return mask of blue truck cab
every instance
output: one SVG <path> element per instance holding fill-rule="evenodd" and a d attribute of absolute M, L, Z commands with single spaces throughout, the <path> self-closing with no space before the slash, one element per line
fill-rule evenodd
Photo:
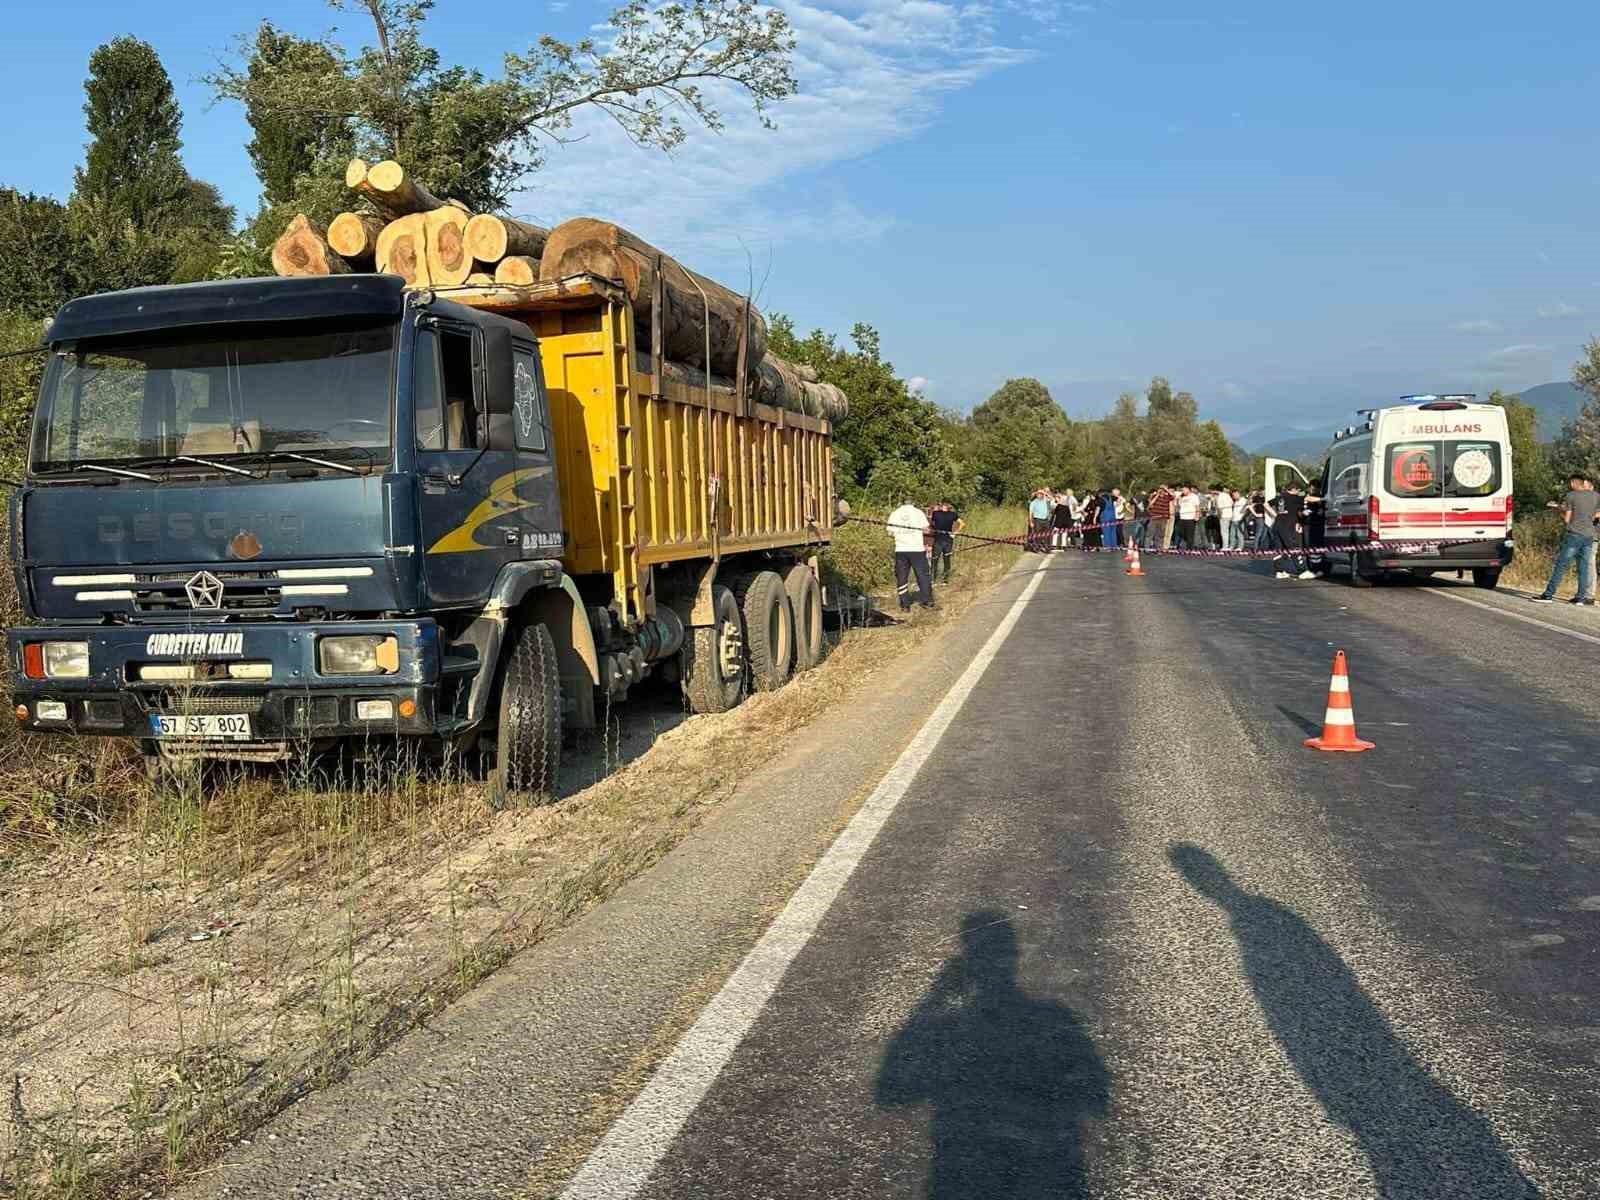
<path fill-rule="evenodd" d="M 411 736 L 436 746 L 467 745 L 482 731 L 501 795 L 550 787 L 559 751 L 563 672 L 571 680 L 594 655 L 576 586 L 562 569 L 563 525 L 548 401 L 537 340 L 528 324 L 405 288 L 396 276 L 351 275 L 324 278 L 260 279 L 134 290 L 73 300 L 53 320 L 26 478 L 11 500 L 11 559 L 30 624 L 7 633 L 18 720 L 28 730 L 137 739 L 151 763 L 186 757 L 281 760 L 348 738 Z M 508 622 L 517 610 L 554 614 L 544 621 Z"/>

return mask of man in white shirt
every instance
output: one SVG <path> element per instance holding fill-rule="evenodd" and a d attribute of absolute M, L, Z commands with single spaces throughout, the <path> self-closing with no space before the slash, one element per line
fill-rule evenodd
<path fill-rule="evenodd" d="M 925 536 L 930 527 L 929 519 L 924 512 L 908 499 L 888 516 L 887 525 L 894 544 L 895 573 L 900 611 L 909 611 L 912 605 L 910 577 L 914 574 L 919 592 L 918 603 L 927 608 L 933 608 L 932 582 L 929 560 L 926 550 Z"/>
<path fill-rule="evenodd" d="M 1177 500 L 1177 530 L 1174 541 L 1187 549 L 1198 549 L 1197 536 L 1197 528 L 1202 506 L 1200 496 L 1192 487 L 1185 484 Z"/>
<path fill-rule="evenodd" d="M 1233 501 L 1227 490 L 1219 486 L 1213 491 L 1212 500 L 1218 523 L 1218 540 L 1217 549 L 1228 549 L 1230 545 Z"/>

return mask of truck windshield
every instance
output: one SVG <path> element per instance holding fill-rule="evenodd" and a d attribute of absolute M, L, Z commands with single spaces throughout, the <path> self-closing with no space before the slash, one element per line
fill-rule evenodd
<path fill-rule="evenodd" d="M 1501 452 L 1498 442 L 1479 440 L 1422 440 L 1394 443 L 1387 448 L 1385 476 L 1389 495 L 1404 499 L 1481 497 L 1495 494 L 1501 487 Z"/>
<path fill-rule="evenodd" d="M 392 323 L 351 325 L 218 331 L 214 336 L 189 332 L 180 338 L 84 343 L 54 358 L 43 389 L 33 447 L 35 471 L 68 469 L 85 462 L 109 463 L 187 455 L 211 458 L 285 451 L 377 461 L 386 458 L 390 447 L 396 328 Z"/>

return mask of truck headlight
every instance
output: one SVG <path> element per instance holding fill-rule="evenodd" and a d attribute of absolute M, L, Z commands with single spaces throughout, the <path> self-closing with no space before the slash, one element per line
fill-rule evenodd
<path fill-rule="evenodd" d="M 30 643 L 24 646 L 24 673 L 27 678 L 38 680 L 49 678 L 87 678 L 89 674 L 89 651 L 87 641 Z"/>
<path fill-rule="evenodd" d="M 327 637 L 319 639 L 319 670 L 326 675 L 353 675 L 392 674 L 398 671 L 398 641 L 392 636 L 362 635 Z"/>

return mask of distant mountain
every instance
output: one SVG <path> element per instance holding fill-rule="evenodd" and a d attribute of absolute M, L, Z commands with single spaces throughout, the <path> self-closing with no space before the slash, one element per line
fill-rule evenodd
<path fill-rule="evenodd" d="M 1556 440 L 1564 426 L 1578 415 L 1589 397 L 1569 381 L 1547 383 L 1519 392 L 1521 400 L 1538 410 L 1539 440 L 1546 442 Z"/>

